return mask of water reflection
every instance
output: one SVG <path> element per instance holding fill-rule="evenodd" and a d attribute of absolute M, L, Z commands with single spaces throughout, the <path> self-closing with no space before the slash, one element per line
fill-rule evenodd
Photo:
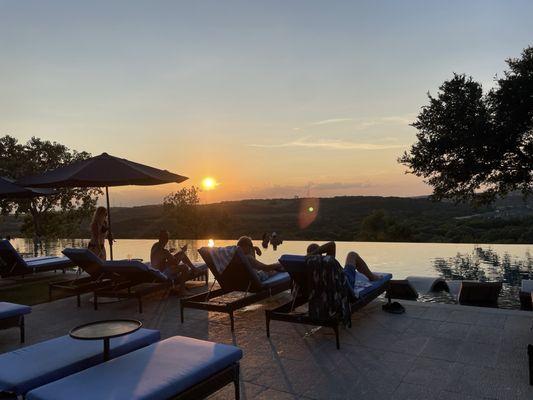
<path fill-rule="evenodd" d="M 525 257 L 521 258 L 512 255 L 508 252 L 499 253 L 490 248 L 475 247 L 471 253 L 457 253 L 454 257 L 444 258 L 437 258 L 433 260 L 433 266 L 438 273 L 447 280 L 468 280 L 491 281 L 503 281 L 503 286 L 500 303 L 500 307 L 513 308 L 519 308 L 519 299 L 518 295 L 522 279 L 531 279 L 533 275 L 532 271 L 533 267 L 533 258 L 528 249 L 525 253 Z"/>

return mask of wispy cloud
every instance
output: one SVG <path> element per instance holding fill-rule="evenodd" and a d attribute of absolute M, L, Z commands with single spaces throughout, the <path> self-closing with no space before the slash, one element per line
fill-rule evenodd
<path fill-rule="evenodd" d="M 415 118 L 415 114 L 407 114 L 405 115 L 389 116 L 366 118 L 356 117 L 358 118 L 351 118 L 347 117 L 343 118 L 335 118 L 325 119 L 309 123 L 302 127 L 293 128 L 293 130 L 300 130 L 306 127 L 318 127 L 328 125 L 344 123 L 350 123 L 349 126 L 358 130 L 364 129 L 376 126 L 389 125 L 403 125 L 405 126 L 411 124 Z"/>
<path fill-rule="evenodd" d="M 296 140 L 282 143 L 272 144 L 249 144 L 250 147 L 269 148 L 287 148 L 291 147 L 312 148 L 318 148 L 340 150 L 381 150 L 405 148 L 408 145 L 396 144 L 374 143 L 366 143 L 337 140 L 311 140 L 308 138 L 301 138 Z"/>
<path fill-rule="evenodd" d="M 332 119 L 327 119 L 319 121 L 314 122 L 309 124 L 310 125 L 325 125 L 339 123 L 353 121 L 353 119 L 351 118 L 334 118 Z"/>

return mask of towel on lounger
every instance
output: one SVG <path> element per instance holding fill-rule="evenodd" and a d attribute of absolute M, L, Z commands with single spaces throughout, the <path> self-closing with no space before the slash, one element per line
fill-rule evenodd
<path fill-rule="evenodd" d="M 225 247 L 218 247 L 208 248 L 208 251 L 218 272 L 222 274 L 232 260 L 237 250 L 237 246 L 227 246 Z"/>

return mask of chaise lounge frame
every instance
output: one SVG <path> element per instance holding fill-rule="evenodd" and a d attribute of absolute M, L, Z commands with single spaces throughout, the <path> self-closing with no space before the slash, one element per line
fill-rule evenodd
<path fill-rule="evenodd" d="M 21 344 L 25 342 L 25 324 L 24 315 L 16 315 L 11 317 L 5 318 L 0 320 L 0 330 L 7 329 L 14 327 L 18 327 L 20 331 L 20 342 Z"/>
<path fill-rule="evenodd" d="M 325 320 L 316 320 L 310 317 L 307 312 L 294 312 L 295 309 L 308 303 L 308 299 L 303 296 L 299 296 L 291 301 L 271 310 L 265 310 L 266 324 L 266 333 L 268 338 L 270 338 L 270 324 L 271 320 L 281 321 L 315 326 L 319 326 L 331 328 L 334 330 L 336 341 L 336 349 L 340 349 L 339 327 L 340 323 L 339 318 L 333 318 Z M 390 284 L 388 282 L 367 294 L 362 298 L 355 301 L 351 302 L 351 308 L 352 312 L 356 311 L 362 308 L 385 292 Z"/>
<path fill-rule="evenodd" d="M 336 317 L 323 320 L 318 320 L 310 317 L 308 312 L 294 312 L 295 309 L 308 303 L 308 290 L 305 278 L 306 272 L 302 270 L 290 273 L 295 282 L 295 287 L 293 290 L 293 300 L 271 310 L 265 310 L 266 324 L 266 335 L 270 339 L 270 322 L 273 320 L 292 323 L 332 328 L 334 330 L 337 350 L 341 349 L 340 348 L 339 327 L 340 323 L 340 319 Z M 390 281 L 388 281 L 358 299 L 353 299 L 350 303 L 352 313 L 362 308 L 385 292 L 389 289 Z"/>
<path fill-rule="evenodd" d="M 237 249 L 233 258 L 222 274 L 219 273 L 207 248 L 202 248 L 198 250 L 200 254 L 213 274 L 215 278 L 210 290 L 206 292 L 180 300 L 180 317 L 181 323 L 184 323 L 184 312 L 185 308 L 189 308 L 224 313 L 228 314 L 230 319 L 230 328 L 233 333 L 234 330 L 234 313 L 235 311 L 290 289 L 291 287 L 291 281 L 285 282 L 265 288 L 260 285 L 257 278 L 252 276 L 250 269 L 243 257 L 241 249 Z M 216 301 L 217 298 L 235 292 L 244 292 L 243 296 L 233 301 Z M 211 289 L 217 280 L 222 288 L 214 290 Z"/>
<path fill-rule="evenodd" d="M 98 310 L 98 297 L 110 297 L 122 299 L 136 299 L 138 303 L 138 309 L 139 313 L 143 313 L 143 298 L 152 294 L 160 292 L 166 292 L 165 296 L 169 295 L 172 291 L 179 291 L 180 288 L 170 281 L 161 281 L 154 277 L 150 278 L 149 274 L 143 273 L 139 273 L 138 275 L 134 274 L 128 280 L 126 277 L 115 274 L 106 274 L 111 280 L 111 284 L 99 289 L 93 291 L 93 305 L 95 310 Z M 188 280 L 205 280 L 206 286 L 208 282 L 208 269 L 205 270 L 199 270 L 192 274 Z"/>
<path fill-rule="evenodd" d="M 205 398 L 223 388 L 230 383 L 234 383 L 235 395 L 235 400 L 240 400 L 240 367 L 238 362 L 214 374 L 208 378 L 185 391 L 171 398 L 170 400 L 195 400 Z"/>

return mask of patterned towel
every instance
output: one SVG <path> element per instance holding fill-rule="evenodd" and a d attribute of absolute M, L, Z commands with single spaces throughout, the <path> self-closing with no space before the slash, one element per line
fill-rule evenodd
<path fill-rule="evenodd" d="M 209 248 L 208 251 L 214 263 L 215 267 L 220 274 L 222 274 L 232 260 L 237 250 L 237 246 L 227 246 L 225 247 L 217 247 Z"/>

